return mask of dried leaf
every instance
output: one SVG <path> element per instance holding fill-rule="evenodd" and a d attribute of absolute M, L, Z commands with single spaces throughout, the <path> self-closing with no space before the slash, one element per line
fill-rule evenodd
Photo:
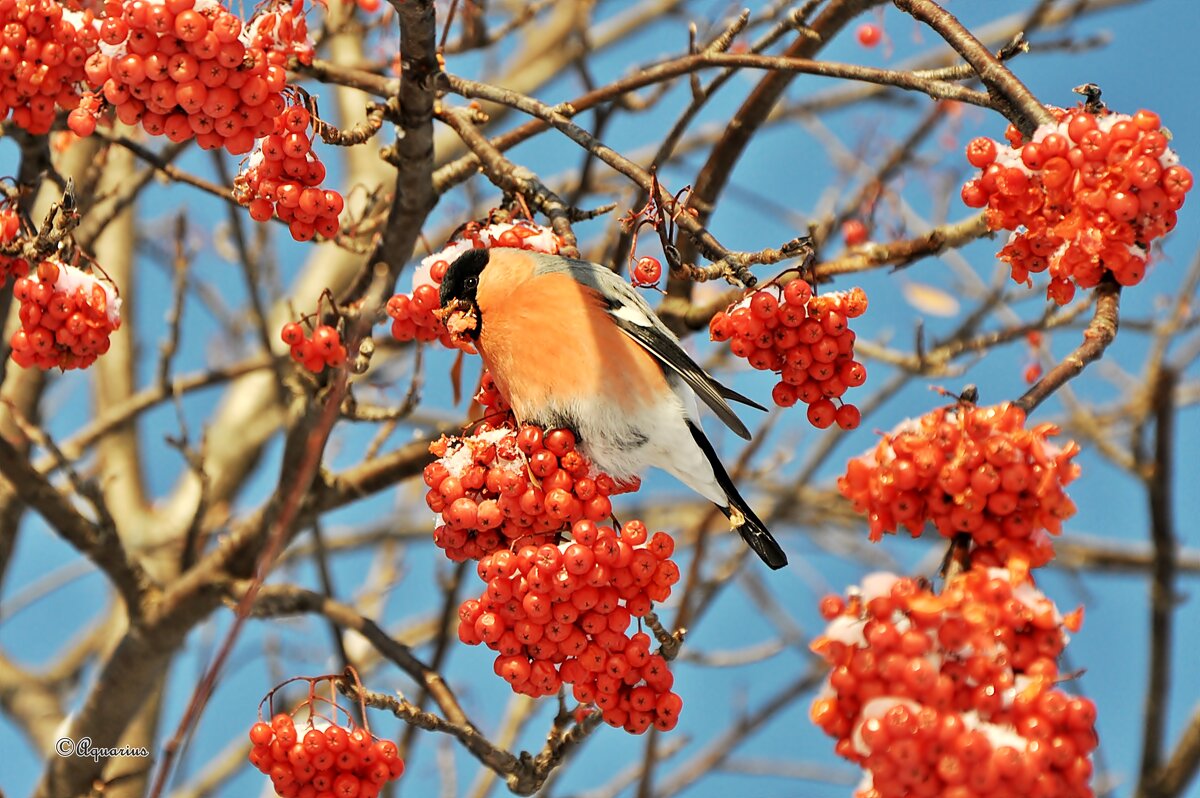
<path fill-rule="evenodd" d="M 906 281 L 902 285 L 901 289 L 906 300 L 913 308 L 927 315 L 942 317 L 954 317 L 959 313 L 960 303 L 953 295 L 939 288 L 926 284 Z"/>

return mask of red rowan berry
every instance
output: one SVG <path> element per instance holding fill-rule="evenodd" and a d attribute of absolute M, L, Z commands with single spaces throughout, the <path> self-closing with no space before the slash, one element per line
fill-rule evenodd
<path fill-rule="evenodd" d="M 883 33 L 881 27 L 874 23 L 863 23 L 857 28 L 856 37 L 860 45 L 868 48 L 872 48 L 876 46 L 882 41 Z"/>
<path fill-rule="evenodd" d="M 645 256 L 638 259 L 635 264 L 633 271 L 633 280 L 636 285 L 648 286 L 657 284 L 662 274 L 662 267 L 660 262 L 655 257 Z"/>
<path fill-rule="evenodd" d="M 268 744 L 274 737 L 275 732 L 271 726 L 262 722 L 258 722 L 252 726 L 249 734 L 251 742 L 256 746 L 263 746 Z"/>
<path fill-rule="evenodd" d="M 855 429 L 859 426 L 861 419 L 861 415 L 859 410 L 854 404 L 842 404 L 835 412 L 835 421 L 840 428 L 846 430 L 851 430 Z"/>
<path fill-rule="evenodd" d="M 861 220 L 855 219 L 849 219 L 842 223 L 842 235 L 846 245 L 851 247 L 860 245 L 866 242 L 868 235 L 868 231 L 866 225 Z"/>

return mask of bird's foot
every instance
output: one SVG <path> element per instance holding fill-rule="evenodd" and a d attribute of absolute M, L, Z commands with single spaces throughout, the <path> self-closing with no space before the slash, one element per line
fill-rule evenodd
<path fill-rule="evenodd" d="M 639 491 L 641 484 L 641 478 L 634 476 L 627 479 L 613 479 L 613 486 L 610 495 L 617 495 Z"/>

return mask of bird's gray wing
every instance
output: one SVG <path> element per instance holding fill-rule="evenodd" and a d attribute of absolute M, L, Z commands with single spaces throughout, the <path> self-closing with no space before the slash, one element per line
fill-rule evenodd
<path fill-rule="evenodd" d="M 684 351 L 676 337 L 655 314 L 639 293 L 623 279 L 604 266 L 574 259 L 531 253 L 536 263 L 535 273 L 565 272 L 581 284 L 596 290 L 606 302 L 606 310 L 617 326 L 669 370 L 679 376 L 692 390 L 730 429 L 748 441 L 752 435 L 725 400 L 731 400 L 765 411 L 765 407 L 720 383 L 709 375 Z"/>

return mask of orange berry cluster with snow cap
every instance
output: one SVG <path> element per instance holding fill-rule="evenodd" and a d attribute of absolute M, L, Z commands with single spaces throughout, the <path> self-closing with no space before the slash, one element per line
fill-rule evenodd
<path fill-rule="evenodd" d="M 61 369 L 86 368 L 110 348 L 110 334 L 120 327 L 120 298 L 111 284 L 79 269 L 51 259 L 42 260 L 34 274 L 18 278 L 14 285 L 14 296 L 20 304 L 19 313 L 21 328 L 14 332 L 10 341 L 13 361 L 23 367 L 35 366 L 42 369 Z"/>
<path fill-rule="evenodd" d="M 773 401 L 780 407 L 789 407 L 800 401 L 808 405 L 808 419 L 816 428 L 825 429 L 836 423 L 843 429 L 855 429 L 862 418 L 858 408 L 841 400 L 848 388 L 861 386 L 866 380 L 866 368 L 854 358 L 855 333 L 849 328 L 849 320 L 862 315 L 867 308 L 867 297 L 861 288 L 814 296 L 808 282 L 795 278 L 781 290 L 776 286 L 760 289 L 726 311 L 716 313 L 710 322 L 710 335 L 713 341 L 730 341 L 731 352 L 747 360 L 755 369 L 775 371 L 782 378 L 772 392 Z"/>
<path fill-rule="evenodd" d="M 557 543 L 559 533 L 583 518 L 599 523 L 611 515 L 610 495 L 632 487 L 617 484 L 609 475 L 594 473 L 591 465 L 576 448 L 575 435 L 564 429 L 545 431 L 531 424 L 517 428 L 510 412 L 486 372 L 477 399 L 490 412 L 468 437 L 443 438 L 431 445 L 431 452 L 439 458 L 424 469 L 427 505 L 445 522 L 436 528 L 433 541 L 454 561 L 478 559 L 513 544 Z"/>
<path fill-rule="evenodd" d="M 1047 441 L 1060 430 L 1047 422 L 1026 430 L 1026 413 L 1009 403 L 981 408 L 961 401 L 904 423 L 883 438 L 873 451 L 849 461 L 847 473 L 838 479 L 838 490 L 868 517 L 872 541 L 903 526 L 916 538 L 930 520 L 945 538 L 968 532 L 976 545 L 997 549 L 1000 562 L 1019 555 L 1035 568 L 1054 556 L 1045 533 L 1060 534 L 1062 521 L 1074 515 L 1076 507 L 1062 489 L 1078 475 L 1079 467 L 1071 461 L 1080 448 L 1072 441 L 1060 448 Z"/>
<path fill-rule="evenodd" d="M 822 602 L 822 612 L 830 624 L 812 647 L 832 668 L 824 693 L 811 706 L 812 721 L 837 740 L 836 752 L 868 771 L 855 798 L 899 798 L 918 795 L 970 797 L 1090 798 L 1091 754 L 1097 743 L 1094 704 L 1053 688 L 1060 675 L 1055 660 L 1081 619 L 1077 612 L 1065 619 L 1025 574 L 977 566 L 951 578 L 939 595 L 917 580 L 873 573 L 846 599 L 828 595 Z"/>
<path fill-rule="evenodd" d="M 339 216 L 344 208 L 344 198 L 335 190 L 323 190 L 319 187 L 326 177 L 326 169 L 312 148 L 313 133 L 309 132 L 313 121 L 309 112 L 302 106 L 294 105 L 285 110 L 272 121 L 271 133 L 259 141 L 259 146 L 234 181 L 234 197 L 241 204 L 247 207 L 252 218 L 263 223 L 274 216 L 289 224 L 290 235 L 297 241 L 309 241 L 318 233 L 327 238 L 334 238 L 340 230 Z"/>
<path fill-rule="evenodd" d="M 440 306 L 439 290 L 444 276 L 450 265 L 463 253 L 473 248 L 505 247 L 522 249 L 549 254 L 558 254 L 561 243 L 557 235 L 550 229 L 528 221 L 519 221 L 514 223 L 507 222 L 484 225 L 474 222 L 465 225 L 458 239 L 451 242 L 442 250 L 423 259 L 413 275 L 413 290 L 408 294 L 396 294 L 387 302 L 387 315 L 392 318 L 391 333 L 395 339 L 401 341 L 439 341 L 447 348 L 461 348 L 473 354 L 473 348 L 456 342 L 440 319 L 434 315 Z"/>
<path fill-rule="evenodd" d="M 261 721 L 253 725 L 249 733 L 252 744 L 249 760 L 259 771 L 269 776 L 276 794 L 282 798 L 320 798 L 324 796 L 352 796 L 356 798 L 376 798 L 388 782 L 399 778 L 405 769 L 396 744 L 389 740 L 375 740 L 368 731 L 358 728 L 347 729 L 335 724 L 325 723 L 323 728 L 316 728 L 311 722 L 302 736 L 289 715 L 281 713 L 273 717 L 270 724 Z"/>
<path fill-rule="evenodd" d="M 15 125 L 34 135 L 44 135 L 50 131 L 58 108 L 74 109 L 80 102 L 79 87 L 85 78 L 84 64 L 96 49 L 99 38 L 93 10 L 74 11 L 53 0 L 0 0 L 0 122 L 11 113 Z"/>
<path fill-rule="evenodd" d="M 581 704 L 598 706 L 606 723 L 640 735 L 652 725 L 665 732 L 675 727 L 683 701 L 671 691 L 673 677 L 663 656 L 651 652 L 651 639 L 646 633 L 627 634 L 632 620 L 650 612 L 653 603 L 667 600 L 681 573 L 671 558 L 675 542 L 663 531 L 648 539 L 647 527 L 639 521 L 627 522 L 619 533 L 613 528 L 581 519 L 571 527 L 573 542 L 497 550 L 481 559 L 476 572 L 488 585 L 479 598 L 466 600 L 460 607 L 459 639 L 470 645 L 484 644 L 498 652 L 494 670 L 518 692 L 535 697 L 555 694 L 563 683 L 572 684 L 573 695 Z"/>
<path fill-rule="evenodd" d="M 164 135 L 176 143 L 194 138 L 205 150 L 222 147 L 234 154 L 249 153 L 256 139 L 272 132 L 275 117 L 285 109 L 281 93 L 286 83 L 286 65 L 290 55 L 311 59 L 312 46 L 308 39 L 302 5 L 278 3 L 258 14 L 248 27 L 217 0 L 131 0 L 106 0 L 98 50 L 87 60 L 87 80 L 98 93 L 70 115 L 69 127 L 81 137 L 93 132 L 103 101 L 115 108 L 117 119 L 128 125 L 140 124 L 150 135 Z"/>
<path fill-rule="evenodd" d="M 998 256 L 1009 264 L 1014 281 L 1028 283 L 1030 273 L 1050 272 L 1047 295 L 1061 306 L 1073 298 L 1075 287 L 1092 288 L 1108 273 L 1125 286 L 1139 284 L 1145 275 L 1150 244 L 1175 227 L 1177 213 L 1193 183 L 1191 172 L 1179 164 L 1157 114 L 1144 110 L 1132 115 L 1051 108 L 1058 122 L 1039 127 L 1027 143 L 1011 124 L 1005 136 L 1010 147 L 985 137 L 973 140 L 967 147 L 967 159 L 983 173 L 965 184 L 961 196 L 969 207 L 986 207 L 988 228 L 1016 231 Z"/>

